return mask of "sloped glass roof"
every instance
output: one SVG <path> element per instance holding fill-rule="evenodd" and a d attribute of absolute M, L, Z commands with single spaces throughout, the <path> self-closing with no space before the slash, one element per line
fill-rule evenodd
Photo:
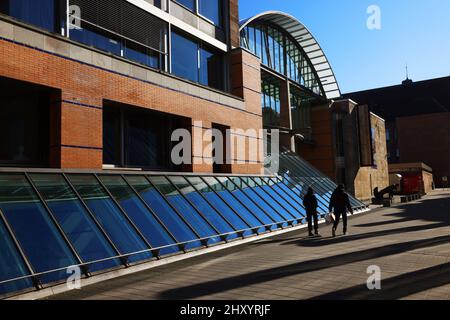
<path fill-rule="evenodd" d="M 305 210 L 302 204 L 305 185 L 313 185 L 317 187 L 320 204 L 319 212 L 322 216 L 326 214 L 329 197 L 335 186 L 323 177 L 318 177 L 296 168 L 296 176 L 238 176 L 138 174 L 126 173 L 65 173 L 59 170 L 24 172 L 12 170 L 0 174 L 0 297 L 48 287 L 65 281 L 68 276 L 65 269 L 70 266 L 80 266 L 84 277 L 91 277 L 99 273 L 212 246 L 231 241 L 236 241 L 305 223 Z M 353 199 L 354 206 L 363 210 L 362 204 Z"/>

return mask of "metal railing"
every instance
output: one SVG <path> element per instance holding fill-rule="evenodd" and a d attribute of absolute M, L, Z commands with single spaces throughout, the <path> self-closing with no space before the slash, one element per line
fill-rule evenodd
<path fill-rule="evenodd" d="M 209 245 L 206 243 L 217 238 L 229 238 L 229 236 L 236 235 L 243 239 L 254 237 L 272 232 L 288 229 L 296 226 L 303 225 L 304 218 L 302 219 L 298 219 L 268 224 L 250 228 L 243 229 L 231 232 L 214 235 L 168 245 L 138 251 L 114 256 L 102 259 L 95 260 L 87 262 L 54 269 L 42 272 L 33 273 L 29 275 L 14 278 L 6 280 L 0 281 L 0 286 L 9 283 L 32 278 L 38 278 L 46 275 L 63 271 L 67 271 L 68 268 L 75 267 L 81 268 L 108 261 L 124 259 L 128 260 L 131 257 L 142 254 L 149 253 L 157 253 L 157 258 L 161 259 L 158 253 L 162 250 L 175 247 L 182 248 L 180 254 L 211 247 L 218 245 L 224 242 L 227 243 L 231 243 L 228 239 Z M 201 242 L 203 246 L 190 250 L 186 250 L 186 245 L 197 242 Z M 248 231 L 252 231 L 252 235 L 247 236 L 243 235 Z M 151 261 L 153 259 L 144 259 L 148 261 L 135 264 L 137 265 Z M 258 229 L 265 229 L 265 232 L 259 232 Z M 272 229 L 273 226 L 277 226 L 277 229 Z M 282 226 L 287 224 L 287 228 Z M 231 239 L 232 242 L 237 240 Z M 127 268 L 131 266 L 123 266 Z M 91 276 L 86 276 L 87 278 Z"/>

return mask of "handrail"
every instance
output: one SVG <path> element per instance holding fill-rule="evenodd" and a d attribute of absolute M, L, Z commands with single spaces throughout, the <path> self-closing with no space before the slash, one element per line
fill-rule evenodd
<path fill-rule="evenodd" d="M 207 241 L 213 239 L 237 234 L 237 235 L 245 233 L 247 231 L 251 231 L 263 228 L 267 229 L 275 225 L 280 225 L 288 223 L 289 227 L 293 227 L 293 223 L 296 222 L 303 224 L 302 221 L 305 219 L 293 219 L 295 220 L 282 221 L 270 224 L 263 225 L 250 228 L 243 229 L 231 232 L 214 235 L 207 237 L 199 238 L 191 240 L 163 246 L 138 251 L 115 256 L 97 260 L 95 260 L 79 264 L 72 265 L 65 267 L 50 270 L 29 275 L 6 280 L 0 281 L 0 285 L 7 283 L 13 282 L 30 278 L 37 277 L 66 270 L 70 267 L 83 267 L 99 263 L 117 259 L 126 258 L 137 255 L 151 252 L 160 251 L 167 248 L 184 246 L 190 243 L 201 242 Z M 268 232 L 273 232 L 274 230 L 269 229 Z"/>
<path fill-rule="evenodd" d="M 302 225 L 305 218 L 299 219 L 295 219 L 284 221 L 277 222 L 269 224 L 243 229 L 232 232 L 219 234 L 207 237 L 199 238 L 191 240 L 163 246 L 138 251 L 106 258 L 83 263 L 50 270 L 42 272 L 30 274 L 30 275 L 18 277 L 6 280 L 0 281 L 0 285 L 27 279 L 39 277 L 45 275 L 54 273 L 66 270 L 70 267 L 77 267 L 82 268 L 94 264 L 113 260 L 117 259 L 126 258 L 137 255 L 150 252 L 160 251 L 167 248 L 184 246 L 187 244 L 197 242 L 202 242 L 210 240 L 216 238 L 238 234 L 238 235 L 242 234 L 243 239 L 244 238 L 243 234 L 247 231 L 253 231 L 259 229 L 264 228 L 268 231 L 266 233 L 274 232 L 280 230 L 294 227 L 294 221 Z M 272 230 L 269 228 L 275 225 L 279 226 L 287 223 L 289 227 L 283 228 L 281 227 L 276 230 Z M 319 218 L 323 218 L 327 214 L 318 214 Z M 367 210 L 367 208 L 359 210 L 363 212 Z M 126 265 L 125 269 L 128 267 Z"/>

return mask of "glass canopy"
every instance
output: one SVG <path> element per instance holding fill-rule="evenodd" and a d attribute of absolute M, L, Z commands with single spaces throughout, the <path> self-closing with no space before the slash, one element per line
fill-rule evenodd
<path fill-rule="evenodd" d="M 249 50 L 261 59 L 262 64 L 275 71 L 286 76 L 291 80 L 310 90 L 318 95 L 325 96 L 321 83 L 312 64 L 304 51 L 288 33 L 280 28 L 265 22 L 253 22 L 245 26 L 241 31 L 241 47 Z"/>
<path fill-rule="evenodd" d="M 324 216 L 333 187 L 330 181 L 311 172 L 303 171 L 304 163 L 297 163 L 300 167 L 294 171 L 304 176 L 242 176 L 126 174 L 112 173 L 64 173 L 59 171 L 26 173 L 21 171 L 0 173 L 0 296 L 7 296 L 43 288 L 63 282 L 69 276 L 65 270 L 70 266 L 80 266 L 84 277 L 94 276 L 99 273 L 212 246 L 231 241 L 236 241 L 305 223 L 305 210 L 302 204 L 302 199 L 306 185 L 316 185 L 319 194 L 320 214 Z M 352 199 L 354 206 L 362 209 L 362 204 Z"/>

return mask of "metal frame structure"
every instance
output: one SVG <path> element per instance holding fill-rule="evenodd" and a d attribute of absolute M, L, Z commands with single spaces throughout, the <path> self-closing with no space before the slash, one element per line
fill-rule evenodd
<path fill-rule="evenodd" d="M 327 99 L 334 99 L 341 96 L 340 88 L 330 64 L 321 47 L 309 30 L 298 20 L 292 16 L 282 12 L 276 11 L 267 11 L 240 22 L 240 31 L 253 22 L 258 21 L 266 22 L 277 26 L 286 31 L 288 35 L 290 35 L 305 53 L 319 79 L 319 85 L 322 87 Z"/>
<path fill-rule="evenodd" d="M 1 176 L 16 175 L 23 176 L 40 203 L 77 261 L 77 265 L 83 271 L 84 277 L 88 277 L 115 269 L 124 268 L 175 254 L 181 254 L 190 251 L 186 249 L 186 245 L 200 243 L 193 250 L 199 250 L 203 248 L 260 235 L 306 223 L 305 214 L 298 208 L 303 208 L 301 201 L 301 193 L 295 185 L 279 176 L 267 175 L 226 175 L 143 172 L 114 172 L 73 170 L 0 168 Z M 93 261 L 84 261 L 47 204 L 47 201 L 33 180 L 33 174 L 46 175 L 57 175 L 61 176 L 69 189 L 75 195 L 75 199 L 92 219 L 99 232 L 111 247 L 115 255 L 110 257 Z M 113 202 L 123 216 L 125 220 L 129 222 L 137 236 L 142 239 L 147 248 L 142 251 L 121 253 L 114 241 L 108 234 L 70 179 L 72 174 L 91 176 Z M 174 243 L 154 248 L 118 200 L 102 180 L 102 176 L 108 175 L 120 177 L 133 195 L 143 204 L 149 215 L 153 216 Z M 170 230 L 170 226 L 163 223 L 156 213 L 144 199 L 141 192 L 136 189 L 127 178 L 133 176 L 143 177 L 150 187 L 154 189 L 174 212 L 185 224 L 196 238 L 186 241 L 179 241 Z M 22 280 L 31 279 L 35 291 L 60 282 L 47 283 L 42 282 L 42 277 L 66 270 L 67 267 L 40 272 L 36 272 L 32 264 L 28 259 L 23 249 L 20 241 L 9 224 L 0 204 L 0 219 L 24 263 L 28 275 L 0 281 L 0 286 Z M 162 177 L 191 208 L 214 232 L 212 236 L 202 237 L 197 230 L 169 200 L 170 195 L 163 194 L 152 181 L 151 177 Z M 230 232 L 221 233 L 195 203 L 188 199 L 177 183 L 173 181 L 173 177 L 183 177 L 183 183 L 193 192 L 200 195 L 200 199 L 213 209 L 209 214 L 216 214 L 228 224 Z M 203 194 L 210 191 L 237 217 L 249 228 L 239 229 Z M 238 209 L 224 198 L 214 187 L 213 182 L 235 200 L 253 216 L 260 225 L 252 225 Z M 120 261 L 117 267 L 111 269 L 91 272 L 89 267 L 95 264 L 114 260 Z M 245 203 L 253 203 L 272 223 L 266 223 Z M 151 258 L 133 262 L 128 261 L 131 257 L 146 253 L 152 253 Z M 203 191 L 188 178 L 197 178 L 206 186 Z M 161 250 L 176 247 L 179 251 L 169 254 L 161 254 Z M 269 208 L 283 219 L 280 221 L 264 208 Z M 244 190 L 251 189 L 258 198 L 255 199 Z M 6 296 L 22 293 L 21 291 L 6 294 Z M 282 184 L 293 192 L 282 188 L 278 184 Z M 240 191 L 239 196 L 232 192 L 234 190 Z M 368 210 L 361 205 L 358 210 Z M 304 178 L 310 186 L 311 182 L 308 178 Z M 260 187 L 258 192 L 252 188 Z M 322 212 L 319 216 L 323 217 L 326 213 Z M 267 192 L 266 188 L 271 188 L 271 192 Z M 23 291 L 34 290 L 29 288 Z"/>

